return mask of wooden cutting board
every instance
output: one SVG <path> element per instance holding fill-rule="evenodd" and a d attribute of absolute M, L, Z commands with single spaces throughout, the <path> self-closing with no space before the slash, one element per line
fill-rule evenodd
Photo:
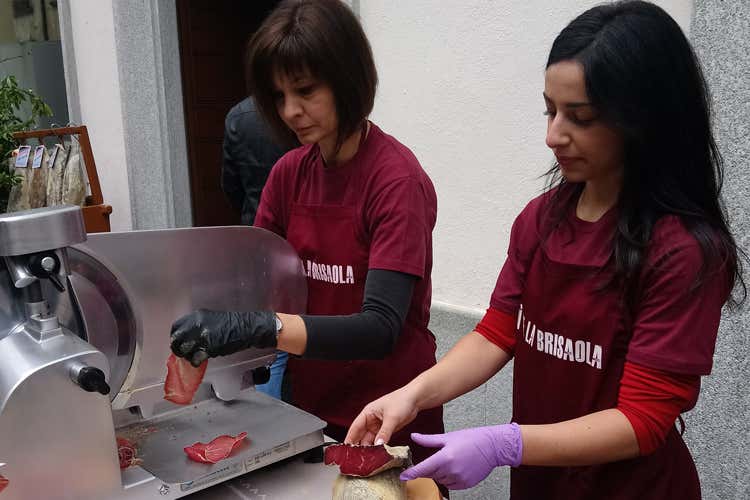
<path fill-rule="evenodd" d="M 417 478 L 417 479 L 406 481 L 406 487 L 408 500 L 442 500 L 442 497 L 436 484 L 432 479 L 426 478 Z"/>

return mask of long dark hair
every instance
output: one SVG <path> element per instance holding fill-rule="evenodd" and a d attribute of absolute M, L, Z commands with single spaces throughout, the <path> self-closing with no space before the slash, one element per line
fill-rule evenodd
<path fill-rule="evenodd" d="M 618 219 L 613 244 L 613 282 L 622 286 L 626 303 L 633 306 L 646 250 L 655 224 L 664 215 L 673 214 L 679 217 L 701 247 L 704 262 L 696 277 L 696 288 L 709 272 L 727 272 L 732 286 L 737 282 L 741 289 L 741 299 L 731 301 L 735 304 L 744 301 L 747 291 L 742 276 L 742 255 L 729 228 L 720 193 L 723 181 L 723 163 L 712 133 L 710 100 L 706 82 L 696 55 L 677 23 L 661 7 L 642 1 L 622 1 L 591 8 L 570 22 L 554 40 L 546 67 L 562 61 L 577 61 L 582 65 L 588 97 L 604 119 L 622 134 L 625 144 L 623 182 L 618 201 Z M 552 195 L 550 214 L 562 214 L 559 203 L 572 203 L 578 197 L 562 195 L 582 188 L 564 183 L 557 163 L 548 173 L 548 187 L 559 186 Z"/>
<path fill-rule="evenodd" d="M 246 75 L 250 94 L 254 97 L 260 112 L 271 126 L 279 139 L 288 144 L 296 144 L 296 136 L 285 124 L 279 115 L 275 103 L 274 76 L 278 73 L 291 77 L 300 76 L 306 73 L 330 86 L 334 96 L 338 123 L 336 151 L 340 148 L 344 141 L 360 129 L 373 108 L 378 78 L 370 45 L 358 20 L 349 7 L 340 0 L 284 0 L 266 19 L 250 41 L 246 61 Z"/>

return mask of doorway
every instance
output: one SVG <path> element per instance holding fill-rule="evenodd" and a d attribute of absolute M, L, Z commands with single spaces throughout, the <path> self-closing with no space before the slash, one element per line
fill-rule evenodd
<path fill-rule="evenodd" d="M 221 189 L 222 146 L 225 116 L 232 107 L 247 95 L 244 74 L 244 58 L 247 42 L 279 0 L 177 0 L 177 12 L 189 169 L 190 185 L 194 226 L 234 225 L 240 223 L 240 213 L 229 204 Z"/>

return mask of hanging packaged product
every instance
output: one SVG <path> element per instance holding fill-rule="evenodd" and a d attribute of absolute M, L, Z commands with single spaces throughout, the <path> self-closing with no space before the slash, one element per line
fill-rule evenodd
<path fill-rule="evenodd" d="M 47 206 L 46 188 L 47 184 L 47 169 L 48 157 L 46 148 L 42 143 L 35 148 L 31 165 L 31 176 L 29 198 L 29 203 L 31 208 L 39 208 Z"/>
<path fill-rule="evenodd" d="M 66 146 L 62 143 L 57 143 L 52 148 L 49 154 L 46 193 L 47 191 L 47 206 L 56 206 L 62 204 L 62 197 L 63 179 L 70 146 Z"/>
<path fill-rule="evenodd" d="M 7 210 L 9 212 L 14 212 L 24 210 L 31 208 L 29 198 L 31 175 L 30 170 L 28 166 L 31 149 L 29 145 L 21 145 L 13 154 L 11 161 L 11 171 L 16 175 L 22 177 L 22 181 L 12 187 L 9 196 Z"/>
<path fill-rule="evenodd" d="M 70 151 L 63 176 L 62 203 L 81 206 L 85 203 L 86 189 L 86 180 L 83 173 L 83 164 L 80 146 L 77 139 L 73 138 Z"/>

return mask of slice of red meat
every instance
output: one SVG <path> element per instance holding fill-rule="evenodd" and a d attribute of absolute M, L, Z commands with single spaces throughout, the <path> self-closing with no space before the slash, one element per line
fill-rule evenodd
<path fill-rule="evenodd" d="M 190 404 L 204 377 L 207 366 L 207 360 L 202 363 L 198 368 L 192 366 L 186 359 L 177 357 L 172 352 L 167 361 L 167 375 L 164 387 L 165 394 L 163 399 L 179 404 Z"/>
<path fill-rule="evenodd" d="M 0 492 L 1 492 L 8 486 L 9 482 L 4 476 L 0 475 Z"/>
<path fill-rule="evenodd" d="M 121 469 L 125 469 L 131 466 L 140 464 L 141 460 L 136 457 L 137 448 L 128 440 L 117 436 L 118 456 Z"/>
<path fill-rule="evenodd" d="M 335 444 L 324 448 L 324 460 L 326 465 L 338 464 L 341 474 L 360 477 L 369 477 L 391 468 L 411 466 L 411 455 L 408 446 L 391 447 L 386 445 L 365 446 L 344 444 Z"/>
<path fill-rule="evenodd" d="M 197 462 L 213 464 L 228 457 L 234 450 L 238 448 L 243 441 L 247 436 L 247 432 L 242 432 L 236 436 L 222 435 L 217 437 L 207 444 L 198 441 L 191 446 L 183 448 L 185 452 L 190 459 Z"/>

